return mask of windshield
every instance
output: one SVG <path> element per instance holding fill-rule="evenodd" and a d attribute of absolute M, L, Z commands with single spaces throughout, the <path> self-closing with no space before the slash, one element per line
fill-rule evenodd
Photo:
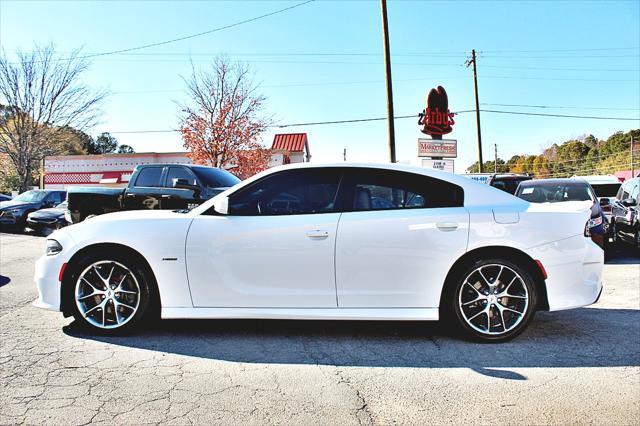
<path fill-rule="evenodd" d="M 226 171 L 220 169 L 205 167 L 192 167 L 193 172 L 196 174 L 203 184 L 211 188 L 230 187 L 240 182 L 240 180 L 234 175 Z"/>
<path fill-rule="evenodd" d="M 13 199 L 13 201 L 26 202 L 37 202 L 41 201 L 45 198 L 47 194 L 45 191 L 37 190 L 30 190 L 32 191 L 27 191 L 19 195 Z"/>
<path fill-rule="evenodd" d="M 520 198 L 533 203 L 579 201 L 594 201 L 593 196 L 587 184 L 549 184 L 545 185 L 525 186 L 519 186 L 516 196 Z"/>
<path fill-rule="evenodd" d="M 610 183 L 606 184 L 591 184 L 595 192 L 597 197 L 615 197 L 622 183 Z"/>

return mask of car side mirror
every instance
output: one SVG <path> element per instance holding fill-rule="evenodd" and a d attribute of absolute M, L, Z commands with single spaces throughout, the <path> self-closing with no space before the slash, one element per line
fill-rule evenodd
<path fill-rule="evenodd" d="M 223 215 L 227 215 L 228 213 L 228 206 L 229 200 L 227 196 L 217 196 L 213 198 L 213 208 L 216 212 L 217 213 Z"/>
<path fill-rule="evenodd" d="M 628 198 L 621 201 L 622 205 L 626 207 L 631 207 L 636 205 L 637 203 L 638 202 L 634 199 L 632 198 Z"/>
<path fill-rule="evenodd" d="M 174 178 L 173 181 L 172 187 L 176 189 L 185 189 L 192 190 L 197 194 L 201 193 L 200 192 L 200 187 L 197 185 L 191 184 L 187 179 L 181 178 Z"/>
<path fill-rule="evenodd" d="M 603 197 L 604 198 L 600 198 L 599 202 L 600 206 L 607 206 L 611 205 L 611 200 L 609 198 Z"/>

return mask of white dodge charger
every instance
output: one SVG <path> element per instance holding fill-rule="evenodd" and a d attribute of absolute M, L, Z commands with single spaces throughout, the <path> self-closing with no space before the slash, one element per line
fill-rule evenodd
<path fill-rule="evenodd" d="M 156 318 L 255 318 L 377 320 L 445 320 L 474 339 L 499 342 L 515 337 L 527 327 L 537 310 L 555 311 L 594 304 L 602 290 L 603 251 L 588 238 L 589 212 L 556 211 L 553 206 L 534 205 L 493 188 L 453 174 L 394 164 L 350 164 L 318 165 L 309 163 L 271 169 L 240 183 L 190 211 L 133 211 L 99 216 L 52 233 L 46 243 L 46 253 L 37 261 L 35 277 L 39 293 L 35 306 L 62 312 L 95 332 L 122 333 Z"/>

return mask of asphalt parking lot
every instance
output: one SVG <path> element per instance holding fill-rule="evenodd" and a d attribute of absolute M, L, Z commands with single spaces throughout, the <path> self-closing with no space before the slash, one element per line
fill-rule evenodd
<path fill-rule="evenodd" d="M 570 311 L 538 314 L 530 328 L 513 342 L 497 345 L 474 344 L 449 336 L 438 323 L 242 321 L 162 321 L 152 330 L 130 337 L 93 337 L 76 330 L 72 319 L 30 306 L 37 293 L 32 280 L 34 262 L 43 250 L 43 237 L 0 233 L 0 424 L 37 423 L 78 425 L 87 423 L 252 424 L 371 424 L 520 423 L 553 424 L 563 423 L 640 424 L 640 260 L 635 254 L 619 249 L 610 255 L 604 273 L 605 290 L 597 305 Z"/>

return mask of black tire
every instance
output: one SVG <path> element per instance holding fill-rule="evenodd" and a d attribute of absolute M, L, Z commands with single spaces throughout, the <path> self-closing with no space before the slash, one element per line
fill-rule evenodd
<path fill-rule="evenodd" d="M 465 337 L 478 342 L 495 343 L 511 340 L 524 331 L 535 315 L 538 297 L 535 282 L 531 273 L 525 268 L 505 259 L 493 258 L 494 259 L 479 260 L 464 266 L 449 284 L 450 288 L 445 316 L 457 329 Z M 478 270 L 482 272 L 483 278 L 478 274 Z M 514 311 L 522 312 L 519 316 Z M 492 280 L 494 287 L 490 287 Z"/>
<path fill-rule="evenodd" d="M 65 287 L 64 295 L 66 303 L 79 326 L 92 334 L 107 335 L 126 335 L 143 328 L 158 310 L 159 306 L 154 277 L 146 264 L 132 255 L 110 252 L 90 253 L 73 265 L 69 265 L 69 273 L 65 274 Z M 92 324 L 93 314 L 89 319 L 82 314 L 76 300 L 76 288 L 80 285 L 86 286 L 85 281 L 80 279 L 83 273 L 89 269 L 93 269 L 94 264 L 102 264 L 106 267 L 111 264 L 116 264 L 117 269 L 123 266 L 128 269 L 129 277 L 125 278 L 125 282 L 132 282 L 136 284 L 139 290 L 136 299 L 123 300 L 121 296 L 130 297 L 134 296 L 121 294 L 117 296 L 113 293 L 113 298 L 119 297 L 120 302 L 131 300 L 137 303 L 136 310 L 122 325 L 114 324 L 115 318 L 120 321 L 118 313 L 126 308 L 117 309 L 113 303 L 105 305 L 106 309 L 107 321 L 111 313 L 111 323 L 107 322 L 108 329 Z M 114 286 L 121 276 L 127 275 L 123 269 L 120 276 L 114 276 L 111 282 Z M 96 302 L 100 300 L 100 296 L 96 296 Z M 96 312 L 102 312 L 99 307 Z M 135 279 L 130 278 L 132 275 Z"/>

